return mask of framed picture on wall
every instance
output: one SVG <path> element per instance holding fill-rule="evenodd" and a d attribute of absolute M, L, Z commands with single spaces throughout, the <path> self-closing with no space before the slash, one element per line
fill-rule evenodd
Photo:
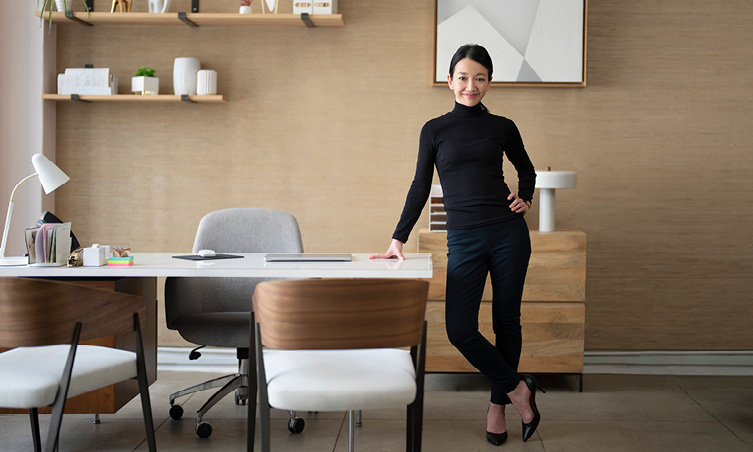
<path fill-rule="evenodd" d="M 493 62 L 492 85 L 529 86 L 563 86 L 584 87 L 586 83 L 586 54 L 587 0 L 435 0 L 435 46 L 433 80 L 433 85 L 446 85 L 451 57 L 459 47 L 465 44 L 481 44 L 488 50 Z"/>

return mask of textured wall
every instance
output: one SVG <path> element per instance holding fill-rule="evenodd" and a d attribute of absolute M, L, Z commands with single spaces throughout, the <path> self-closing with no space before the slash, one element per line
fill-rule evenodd
<path fill-rule="evenodd" d="M 413 173 L 420 127 L 426 120 L 452 109 L 453 96 L 447 88 L 432 87 L 433 1 L 339 1 L 346 27 L 329 29 L 159 26 L 58 26 L 58 72 L 87 63 L 111 68 L 120 79 L 120 92 L 128 91 L 130 77 L 140 65 L 157 69 L 163 92 L 171 92 L 173 57 L 198 56 L 204 67 L 217 70 L 225 104 L 57 104 L 57 162 L 73 179 L 57 191 L 57 214 L 71 221 L 82 243 L 128 244 L 136 251 L 189 252 L 200 216 L 217 208 L 244 206 L 277 208 L 293 213 L 301 224 L 305 249 L 314 252 L 368 252 L 386 249 Z M 578 171 L 578 188 L 558 191 L 557 227 L 579 228 L 588 234 L 588 257 L 586 349 L 749 349 L 753 339 L 753 318 L 748 314 L 751 298 L 753 196 L 751 142 L 753 138 L 753 73 L 753 4 L 743 0 L 702 2 L 589 1 L 588 36 L 588 88 L 493 88 L 484 102 L 493 112 L 515 119 L 536 167 Z M 203 12 L 237 11 L 237 1 L 202 2 Z M 170 10 L 189 9 L 186 1 L 174 1 Z M 532 229 L 538 228 L 536 211 L 527 218 Z M 406 249 L 415 250 L 415 232 Z"/>

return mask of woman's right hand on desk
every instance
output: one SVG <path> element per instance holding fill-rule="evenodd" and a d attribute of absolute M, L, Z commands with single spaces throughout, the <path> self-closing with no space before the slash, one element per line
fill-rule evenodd
<path fill-rule="evenodd" d="M 396 239 L 393 239 L 388 249 L 385 253 L 381 253 L 370 255 L 368 259 L 385 258 L 387 259 L 396 257 L 401 260 L 405 260 L 402 250 L 403 243 Z"/>

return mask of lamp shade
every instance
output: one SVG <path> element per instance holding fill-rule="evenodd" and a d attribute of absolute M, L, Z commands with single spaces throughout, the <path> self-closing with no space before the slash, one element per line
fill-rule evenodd
<path fill-rule="evenodd" d="M 46 157 L 40 153 L 37 153 L 33 155 L 31 160 L 41 184 L 46 194 L 50 193 L 70 180 L 70 179 L 65 173 Z"/>

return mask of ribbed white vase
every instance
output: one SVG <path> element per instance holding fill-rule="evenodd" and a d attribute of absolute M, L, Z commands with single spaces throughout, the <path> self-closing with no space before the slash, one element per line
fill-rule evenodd
<path fill-rule="evenodd" d="M 175 95 L 197 95 L 197 76 L 200 69 L 200 62 L 197 58 L 187 57 L 180 57 L 175 58 L 173 80 L 174 91 Z"/>
<path fill-rule="evenodd" d="M 199 70 L 197 77 L 197 95 L 213 95 L 217 94 L 217 72 L 213 70 Z"/>

